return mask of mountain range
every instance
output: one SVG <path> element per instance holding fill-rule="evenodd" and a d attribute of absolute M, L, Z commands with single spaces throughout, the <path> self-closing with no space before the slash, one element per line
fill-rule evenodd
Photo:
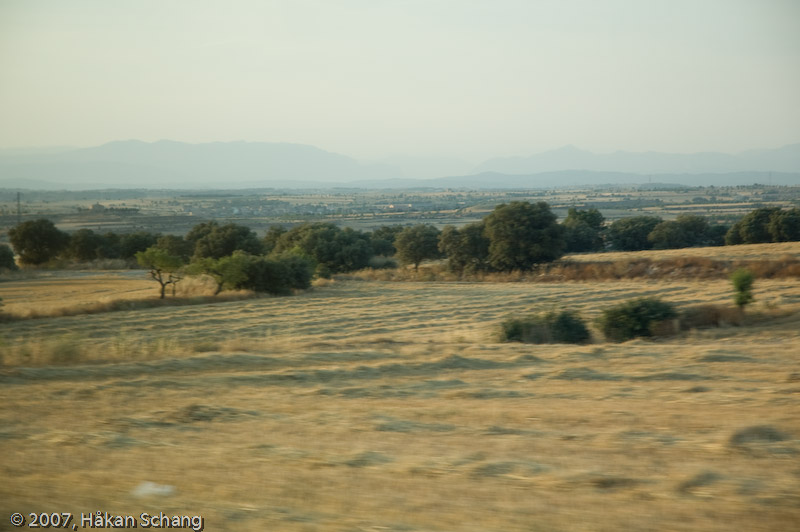
<path fill-rule="evenodd" d="M 334 187 L 383 188 L 440 187 L 453 188 L 544 187 L 657 182 L 690 185 L 732 185 L 762 183 L 800 185 L 800 143 L 775 149 L 729 154 L 712 152 L 688 154 L 649 152 L 621 152 L 597 154 L 569 146 L 525 157 L 493 158 L 473 167 L 462 161 L 452 159 L 399 157 L 368 163 L 307 145 L 283 143 L 237 142 L 192 144 L 165 140 L 151 143 L 132 140 L 112 142 L 92 148 L 40 150 L 0 150 L 0 188 L 65 189 L 109 188 L 235 188 L 276 187 L 283 188 Z"/>

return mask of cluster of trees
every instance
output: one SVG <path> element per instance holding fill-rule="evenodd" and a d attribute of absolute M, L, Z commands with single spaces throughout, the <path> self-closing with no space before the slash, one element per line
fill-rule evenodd
<path fill-rule="evenodd" d="M 800 241 L 800 208 L 785 210 L 775 207 L 764 207 L 752 211 L 731 227 L 725 236 L 725 243 L 728 245 L 796 241 Z"/>
<path fill-rule="evenodd" d="M 314 273 L 325 278 L 336 273 L 365 268 L 375 254 L 390 256 L 396 253 L 393 242 L 402 227 L 383 227 L 372 233 L 343 229 L 331 223 L 308 223 L 287 230 L 279 226 L 273 226 L 262 239 L 248 227 L 233 223 L 223 224 L 213 221 L 197 224 L 184 236 L 138 232 L 120 235 L 110 232 L 101 235 L 89 229 L 82 229 L 70 234 L 60 230 L 49 220 L 41 219 L 22 223 L 10 230 L 9 237 L 21 263 L 29 265 L 40 265 L 56 259 L 69 259 L 83 262 L 98 259 L 129 259 L 149 270 L 152 278 L 159 283 L 162 299 L 170 285 L 173 289 L 187 275 L 208 275 L 217 282 L 217 292 L 226 289 L 246 289 L 281 294 L 296 288 L 307 288 Z M 13 252 L 6 246 L 0 246 L 0 269 L 8 261 L 8 268 L 16 268 Z"/>
<path fill-rule="evenodd" d="M 223 224 L 213 221 L 197 224 L 185 236 L 163 235 L 143 231 L 120 235 L 110 232 L 100 234 L 85 228 L 68 235 L 46 219 L 25 222 L 11 229 L 8 236 L 22 264 L 38 265 L 59 258 L 87 261 L 97 259 L 135 259 L 160 284 L 163 298 L 167 286 L 177 284 L 184 275 L 207 274 L 217 282 L 217 290 L 246 288 L 275 293 L 308 286 L 313 275 L 323 277 L 368 267 L 375 256 L 392 257 L 417 269 L 423 260 L 446 258 L 449 270 L 459 273 L 494 271 L 527 270 L 540 263 L 554 261 L 566 253 L 609 249 L 629 251 L 716 245 L 800 240 L 800 209 L 758 208 L 731 227 L 710 224 L 703 216 L 685 214 L 669 222 L 653 216 L 637 216 L 620 219 L 608 225 L 598 209 L 570 209 L 563 223 L 559 224 L 547 203 L 517 202 L 499 205 L 481 221 L 461 227 L 447 226 L 441 231 L 432 225 L 384 226 L 372 232 L 341 228 L 331 223 L 307 223 L 288 229 L 273 225 L 261 239 L 248 227 L 233 223 Z M 11 250 L 0 245 L 0 268 L 17 268 Z"/>
<path fill-rule="evenodd" d="M 604 238 L 609 248 L 616 250 L 670 249 L 701 246 L 714 246 L 792 241 L 800 241 L 800 209 L 794 208 L 785 210 L 775 207 L 766 207 L 753 210 L 732 226 L 710 224 L 703 216 L 684 214 L 671 221 L 664 221 L 657 217 L 649 216 L 641 216 L 619 219 L 606 228 Z"/>
<path fill-rule="evenodd" d="M 775 207 L 754 209 L 731 227 L 719 224 L 712 224 L 702 216 L 687 214 L 680 215 L 674 220 L 666 221 L 654 216 L 637 216 L 620 219 L 605 227 L 602 215 L 595 209 L 584 210 L 570 209 L 568 215 L 563 224 L 566 230 L 566 252 L 599 251 L 605 249 L 632 251 L 651 249 L 674 249 L 690 247 L 795 241 L 800 241 L 800 209 L 796 208 L 785 210 Z"/>
<path fill-rule="evenodd" d="M 22 264 L 33 265 L 40 265 L 57 258 L 71 259 L 83 262 L 98 259 L 133 259 L 136 253 L 156 244 L 161 235 L 143 231 L 120 235 L 112 232 L 101 234 L 88 229 L 80 229 L 71 235 L 56 228 L 50 220 L 39 219 L 19 224 L 9 230 L 9 238 Z"/>
<path fill-rule="evenodd" d="M 625 251 L 635 251 L 649 249 L 673 249 L 703 246 L 719 246 L 724 245 L 724 236 L 728 230 L 727 226 L 710 224 L 707 219 L 701 216 L 688 214 L 681 214 L 675 220 L 665 221 L 658 217 L 650 216 L 638 216 L 620 219 L 609 225 L 606 231 L 605 239 L 611 249 Z"/>
<path fill-rule="evenodd" d="M 565 251 L 565 228 L 557 222 L 547 203 L 513 202 L 499 205 L 481 221 L 458 228 L 449 225 L 440 232 L 432 226 L 416 226 L 404 229 L 398 234 L 395 244 L 398 260 L 418 267 L 421 260 L 446 257 L 449 270 L 460 273 L 472 273 L 480 271 L 506 271 L 531 269 L 534 265 L 558 259 Z"/>

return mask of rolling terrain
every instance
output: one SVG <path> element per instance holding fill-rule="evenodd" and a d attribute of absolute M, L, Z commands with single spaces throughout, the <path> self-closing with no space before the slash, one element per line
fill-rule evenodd
<path fill-rule="evenodd" d="M 731 303 L 731 284 L 726 280 L 616 281 L 601 283 L 401 283 L 337 280 L 295 296 L 36 319 L 0 324 L 3 356 L 0 377 L 1 512 L 97 512 L 138 516 L 140 512 L 203 515 L 207 531 L 368 531 L 791 530 L 800 519 L 800 290 L 796 279 L 756 281 L 753 314 L 772 312 L 773 319 L 747 326 L 688 331 L 673 337 L 609 344 L 598 337 L 589 346 L 498 344 L 497 325 L 505 316 L 571 307 L 590 320 L 609 305 L 635 297 L 658 296 L 681 305 Z M 154 297 L 156 287 L 139 272 L 85 275 L 11 280 L 0 284 L 8 312 L 29 305 L 77 304 L 112 297 Z M 146 495 L 146 481 L 170 487 Z"/>

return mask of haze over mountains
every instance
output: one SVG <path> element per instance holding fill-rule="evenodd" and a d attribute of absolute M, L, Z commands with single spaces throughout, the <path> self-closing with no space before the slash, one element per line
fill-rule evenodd
<path fill-rule="evenodd" d="M 800 185 L 800 143 L 775 149 L 729 154 L 711 152 L 688 154 L 618 152 L 607 154 L 596 154 L 570 146 L 525 157 L 494 158 L 475 166 L 460 160 L 440 158 L 399 157 L 368 163 L 307 145 L 283 143 L 239 142 L 192 144 L 172 141 L 144 142 L 132 140 L 113 142 L 92 148 L 37 150 L 0 150 L 0 187 L 42 189 L 129 188 L 246 188 L 267 187 L 296 188 L 340 186 L 374 188 L 426 187 L 475 188 L 567 186 L 658 182 L 691 185 L 735 185 L 771 182 L 777 185 Z"/>

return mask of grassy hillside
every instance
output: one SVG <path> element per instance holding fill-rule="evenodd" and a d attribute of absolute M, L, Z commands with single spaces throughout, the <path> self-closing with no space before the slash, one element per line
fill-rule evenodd
<path fill-rule="evenodd" d="M 0 323 L 3 359 L 0 368 L 0 502 L 1 512 L 60 511 L 80 512 L 202 514 L 208 531 L 393 530 L 397 531 L 668 530 L 790 530 L 800 519 L 800 362 L 800 293 L 796 279 L 757 280 L 752 314 L 769 314 L 773 319 L 748 326 L 691 331 L 660 340 L 608 344 L 599 339 L 587 346 L 501 344 L 496 341 L 497 323 L 510 314 L 565 308 L 577 309 L 589 320 L 613 303 L 650 294 L 681 305 L 732 302 L 729 281 L 612 281 L 601 283 L 404 283 L 337 281 L 291 298 L 268 298 Z M 94 282 L 19 280 L 2 284 L 7 305 L 57 305 L 55 293 L 76 302 L 156 290 L 152 281 L 110 276 Z M 170 486 L 171 493 L 143 495 L 136 491 L 146 481 Z"/>

